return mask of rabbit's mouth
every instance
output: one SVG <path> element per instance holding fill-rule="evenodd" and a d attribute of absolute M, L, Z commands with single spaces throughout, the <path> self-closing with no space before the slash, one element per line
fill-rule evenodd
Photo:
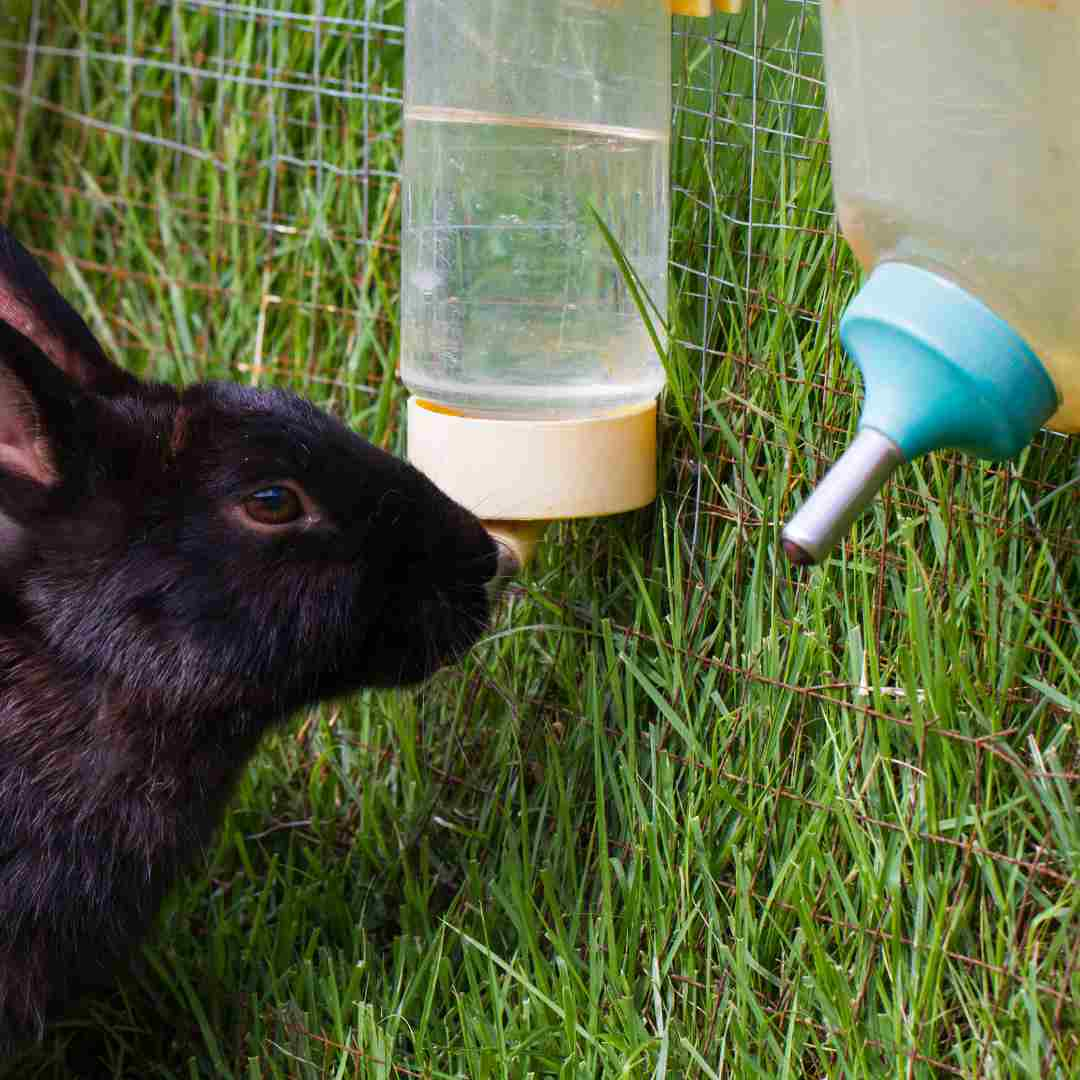
<path fill-rule="evenodd" d="M 362 649 L 365 685 L 384 688 L 415 685 L 424 681 L 441 669 L 461 661 L 488 629 L 492 601 L 486 579 L 471 583 L 427 584 L 422 603 L 416 603 L 415 589 L 392 593 L 386 598 L 385 617 L 373 626 Z"/>
<path fill-rule="evenodd" d="M 488 629 L 490 614 L 490 596 L 485 584 L 467 590 L 460 588 L 452 592 L 441 588 L 433 588 L 422 630 L 423 646 L 417 659 L 420 665 L 410 682 L 422 681 L 440 669 L 460 662 Z"/>

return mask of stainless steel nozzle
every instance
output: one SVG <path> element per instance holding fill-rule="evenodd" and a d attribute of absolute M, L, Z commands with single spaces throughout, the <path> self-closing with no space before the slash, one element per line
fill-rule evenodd
<path fill-rule="evenodd" d="M 839 540 L 880 489 L 894 470 L 905 460 L 900 448 L 888 437 L 873 429 L 863 428 L 782 531 L 782 546 L 788 558 L 798 566 L 818 563 Z"/>

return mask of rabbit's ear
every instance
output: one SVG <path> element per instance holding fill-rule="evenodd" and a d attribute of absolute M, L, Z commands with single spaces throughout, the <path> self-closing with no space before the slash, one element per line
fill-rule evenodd
<path fill-rule="evenodd" d="M 26 337 L 60 369 L 81 386 L 96 393 L 111 396 L 131 390 L 139 384 L 134 377 L 110 361 L 83 320 L 53 286 L 40 266 L 7 230 L 0 226 L 0 320 Z"/>
<path fill-rule="evenodd" d="M 61 370 L 52 364 L 36 345 L 6 323 L 0 322 L 0 510 L 19 519 L 21 508 L 31 508 L 39 503 L 44 490 L 58 485 L 72 463 L 85 457 L 82 451 L 86 411 L 79 406 L 93 400 Z"/>

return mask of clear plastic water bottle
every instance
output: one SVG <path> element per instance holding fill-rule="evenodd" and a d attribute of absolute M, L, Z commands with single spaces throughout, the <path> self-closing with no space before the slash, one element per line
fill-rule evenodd
<path fill-rule="evenodd" d="M 402 376 L 411 392 L 408 453 L 443 488 L 486 518 L 549 518 L 609 512 L 644 504 L 655 495 L 655 403 L 664 383 L 663 367 L 601 221 L 662 316 L 666 309 L 670 100 L 670 14 L 662 0 L 552 0 L 515 4 L 485 0 L 407 0 L 402 263 Z"/>

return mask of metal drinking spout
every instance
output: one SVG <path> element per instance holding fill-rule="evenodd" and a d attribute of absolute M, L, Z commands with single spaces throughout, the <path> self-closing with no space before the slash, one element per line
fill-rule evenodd
<path fill-rule="evenodd" d="M 523 521 L 502 520 L 483 522 L 485 528 L 495 541 L 498 549 L 497 579 L 501 580 L 518 575 L 532 558 L 540 538 L 550 522 L 546 521 Z"/>
<path fill-rule="evenodd" d="M 792 561 L 804 565 L 819 562 L 841 537 L 898 465 L 935 450 L 957 449 L 987 460 L 1002 460 L 1018 454 L 1056 410 L 1058 397 L 1054 382 L 1023 337 L 973 294 L 943 276 L 900 262 L 879 265 L 849 306 L 840 324 L 840 339 L 862 372 L 865 398 L 857 437 L 781 534 L 784 550 Z"/>
<path fill-rule="evenodd" d="M 888 437 L 871 428 L 863 428 L 782 532 L 782 546 L 788 558 L 797 565 L 817 564 L 840 540 L 855 519 L 873 499 L 895 469 L 904 462 L 904 456 L 898 446 Z"/>

